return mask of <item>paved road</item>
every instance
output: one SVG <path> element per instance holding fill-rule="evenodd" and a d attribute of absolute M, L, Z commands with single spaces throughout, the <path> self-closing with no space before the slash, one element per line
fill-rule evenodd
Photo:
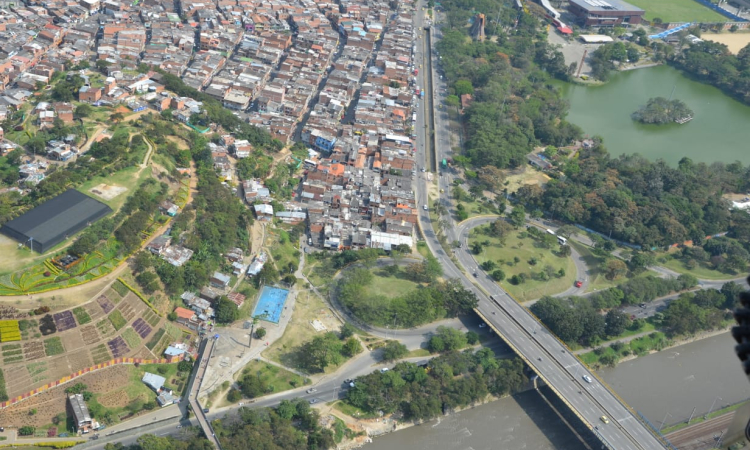
<path fill-rule="evenodd" d="M 588 424 L 605 444 L 618 449 L 654 449 L 663 448 L 662 444 L 630 410 L 551 334 L 524 308 L 511 298 L 495 283 L 485 277 L 469 279 L 441 248 L 427 211 L 420 211 L 420 224 L 429 247 L 443 265 L 445 276 L 459 278 L 466 287 L 476 293 L 479 300 L 477 310 L 505 339 L 557 394 L 561 396 L 584 422 Z M 465 248 L 455 253 L 459 264 L 465 268 L 476 266 L 473 258 Z M 417 186 L 417 198 L 425 204 L 427 185 L 421 176 Z M 447 156 L 449 151 L 439 137 L 436 141 L 438 161 Z M 448 127 L 438 113 L 435 122 L 436 136 Z M 449 242 L 457 240 L 457 231 L 451 222 L 447 233 Z M 439 186 L 449 193 L 449 176 L 439 177 Z M 425 71 L 421 72 L 422 85 L 429 86 L 426 75 L 438 76 Z M 418 157 L 424 161 L 424 146 L 419 146 Z M 580 378 L 584 375 L 590 376 L 593 382 L 587 383 Z M 599 420 L 603 416 L 607 416 L 610 423 L 606 425 Z M 431 131 L 431 124 L 427 124 L 427 136 Z M 494 296 L 492 301 L 485 291 Z M 420 18 L 414 20 L 419 27 Z M 428 90 L 427 95 L 431 95 L 433 90 Z"/>

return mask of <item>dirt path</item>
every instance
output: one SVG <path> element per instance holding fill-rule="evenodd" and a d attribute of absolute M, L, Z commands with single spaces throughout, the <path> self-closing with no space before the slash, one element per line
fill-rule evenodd
<path fill-rule="evenodd" d="M 107 126 L 103 125 L 98 125 L 90 136 L 91 136 L 89 140 L 80 148 L 79 155 L 85 153 L 91 146 L 95 142 L 97 138 L 104 130 L 108 128 Z"/>

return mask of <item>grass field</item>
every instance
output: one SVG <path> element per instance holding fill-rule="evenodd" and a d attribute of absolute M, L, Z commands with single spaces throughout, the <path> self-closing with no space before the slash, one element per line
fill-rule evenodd
<path fill-rule="evenodd" d="M 131 195 L 140 184 L 150 177 L 150 170 L 144 170 L 138 175 L 140 168 L 138 165 L 129 167 L 110 175 L 95 177 L 83 183 L 77 190 L 98 200 L 108 205 L 116 212 L 121 208 L 128 196 Z M 127 190 L 121 193 L 110 200 L 107 200 L 92 193 L 90 190 L 102 183 L 109 185 L 114 185 L 127 188 Z"/>
<path fill-rule="evenodd" d="M 257 376 L 268 385 L 272 387 L 271 393 L 277 393 L 303 386 L 306 382 L 305 378 L 282 368 L 262 361 L 253 360 L 246 365 L 238 375 L 238 379 L 247 374 L 251 374 Z"/>
<path fill-rule="evenodd" d="M 576 274 L 575 264 L 571 258 L 560 258 L 551 252 L 559 247 L 555 244 L 549 249 L 538 247 L 537 241 L 528 235 L 524 238 L 518 237 L 523 230 L 511 232 L 506 241 L 504 246 L 500 246 L 498 239 L 478 233 L 476 228 L 470 235 L 469 244 L 478 241 L 489 241 L 490 245 L 484 248 L 482 252 L 474 257 L 479 264 L 489 260 L 494 261 L 507 277 L 499 284 L 519 301 L 523 302 L 564 291 L 574 284 Z M 565 276 L 558 278 L 555 273 L 547 282 L 532 278 L 530 274 L 537 274 L 547 266 L 551 266 L 556 274 L 562 267 L 565 271 Z M 517 285 L 512 284 L 508 281 L 513 275 L 526 274 L 526 281 Z M 528 262 L 536 257 L 536 264 L 532 265 Z M 480 270 L 479 276 L 486 276 Z"/>
<path fill-rule="evenodd" d="M 688 274 L 692 275 L 700 279 L 713 280 L 729 280 L 738 278 L 743 276 L 743 273 L 731 274 L 718 271 L 701 264 L 692 269 L 688 269 L 685 265 L 682 260 L 669 258 L 668 256 L 666 262 L 662 263 L 663 266 L 676 272 Z"/>
<path fill-rule="evenodd" d="M 397 277 L 384 276 L 384 272 L 376 270 L 372 272 L 374 276 L 371 284 L 366 289 L 370 295 L 383 295 L 390 298 L 397 297 L 417 288 L 418 284 L 412 281 Z"/>
<path fill-rule="evenodd" d="M 645 18 L 649 21 L 659 17 L 664 23 L 677 22 L 699 22 L 704 23 L 727 22 L 729 19 L 705 7 L 693 0 L 629 0 L 629 3 L 645 10 Z"/>

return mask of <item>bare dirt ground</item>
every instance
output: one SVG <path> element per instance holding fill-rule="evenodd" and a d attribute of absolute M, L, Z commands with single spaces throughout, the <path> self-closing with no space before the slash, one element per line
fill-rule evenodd
<path fill-rule="evenodd" d="M 102 183 L 90 189 L 90 192 L 108 201 L 127 191 L 128 188 L 116 185 L 109 185 Z"/>
<path fill-rule="evenodd" d="M 72 382 L 47 391 L 10 407 L 0 411 L 0 422 L 5 426 L 18 427 L 26 425 L 41 426 L 51 423 L 53 417 L 66 409 L 66 399 L 65 388 L 79 382 L 87 385 L 87 390 L 96 393 L 105 393 L 118 389 L 129 382 L 129 366 L 119 365 L 85 375 Z M 36 408 L 36 414 L 30 416 L 29 412 Z"/>
<path fill-rule="evenodd" d="M 701 39 L 713 41 L 727 45 L 731 53 L 736 54 L 743 48 L 749 44 L 750 44 L 750 33 L 722 33 L 718 34 L 706 33 L 701 34 Z"/>
<path fill-rule="evenodd" d="M 524 166 L 520 169 L 509 171 L 506 176 L 506 180 L 508 183 L 507 188 L 509 193 L 515 193 L 522 185 L 538 185 L 543 186 L 550 178 L 545 174 L 526 166 Z"/>
<path fill-rule="evenodd" d="M 599 46 L 595 44 L 585 44 L 577 40 L 567 39 L 555 30 L 550 30 L 548 34 L 548 43 L 561 46 L 560 50 L 564 57 L 566 65 L 573 63 L 580 65 L 585 51 L 589 50 L 583 63 L 583 67 L 580 71 L 581 76 L 591 76 L 591 67 L 589 62 L 591 53 Z"/>

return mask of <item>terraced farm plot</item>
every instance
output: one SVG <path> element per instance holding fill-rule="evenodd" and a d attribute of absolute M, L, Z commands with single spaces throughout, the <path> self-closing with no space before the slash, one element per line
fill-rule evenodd
<path fill-rule="evenodd" d="M 40 358 L 45 357 L 45 347 L 43 342 L 39 341 L 31 341 L 23 344 L 24 356 L 27 361 L 29 361 Z"/>
<path fill-rule="evenodd" d="M 72 311 L 79 325 L 83 325 L 87 323 L 91 322 L 92 319 L 84 307 L 75 307 Z"/>
<path fill-rule="evenodd" d="M 101 344 L 90 350 L 94 365 L 95 364 L 99 364 L 108 361 L 112 358 L 105 344 Z"/>
<path fill-rule="evenodd" d="M 127 345 L 125 341 L 121 336 L 117 336 L 117 337 L 107 342 L 107 344 L 114 358 L 118 358 L 126 355 L 130 350 Z"/>
<path fill-rule="evenodd" d="M 84 344 L 88 345 L 96 343 L 99 339 L 99 334 L 95 325 L 94 324 L 82 327 L 80 331 Z"/>
<path fill-rule="evenodd" d="M 24 365 L 12 365 L 14 366 L 3 367 L 3 370 L 7 394 L 11 397 L 17 396 L 29 391 L 30 377 L 26 368 Z"/>
<path fill-rule="evenodd" d="M 155 313 L 150 309 L 147 309 L 144 314 L 143 317 L 145 321 L 151 325 L 151 327 L 156 327 L 158 324 L 161 318 Z"/>
<path fill-rule="evenodd" d="M 85 311 L 90 317 L 93 322 L 105 315 L 101 307 L 95 302 L 91 302 L 84 306 Z"/>
<path fill-rule="evenodd" d="M 98 330 L 101 337 L 106 337 L 110 336 L 116 332 L 109 318 L 105 318 L 98 322 L 96 326 Z"/>
<path fill-rule="evenodd" d="M 119 310 L 115 310 L 108 316 L 111 323 L 115 330 L 119 330 L 127 324 L 126 320 L 120 312 Z"/>
<path fill-rule="evenodd" d="M 138 318 L 132 325 L 133 328 L 143 340 L 149 335 L 151 331 L 151 327 L 142 318 Z"/>
<path fill-rule="evenodd" d="M 124 317 L 128 322 L 138 315 L 142 314 L 145 310 L 146 306 L 136 295 L 132 293 L 128 295 L 118 307 Z"/>
<path fill-rule="evenodd" d="M 0 342 L 4 342 L 21 341 L 21 334 L 18 320 L 0 320 Z"/>
<path fill-rule="evenodd" d="M 139 347 L 141 343 L 141 339 L 133 328 L 128 327 L 130 328 L 126 328 L 122 335 L 121 335 L 127 344 L 131 349 L 135 349 Z"/>
<path fill-rule="evenodd" d="M 54 314 L 53 316 L 58 333 L 64 331 L 77 327 L 72 311 L 67 310 Z"/>
<path fill-rule="evenodd" d="M 153 350 L 154 349 L 165 334 L 165 332 L 164 328 L 160 328 L 152 337 L 146 344 L 146 346 L 149 350 Z"/>
<path fill-rule="evenodd" d="M 58 337 L 55 337 L 44 340 L 44 349 L 47 356 L 53 356 L 61 354 L 65 352 L 61 339 Z"/>
<path fill-rule="evenodd" d="M 130 292 L 128 288 L 121 282 L 118 280 L 113 283 L 111 287 L 114 291 L 118 293 L 120 297 L 124 297 Z"/>
<path fill-rule="evenodd" d="M 103 295 L 97 298 L 97 302 L 100 306 L 106 315 L 114 309 L 114 303 L 107 297 Z"/>
<path fill-rule="evenodd" d="M 45 380 L 47 376 L 48 367 L 46 362 L 34 362 L 36 363 L 31 363 L 26 366 L 28 372 L 31 379 L 32 383 L 38 383 Z"/>

